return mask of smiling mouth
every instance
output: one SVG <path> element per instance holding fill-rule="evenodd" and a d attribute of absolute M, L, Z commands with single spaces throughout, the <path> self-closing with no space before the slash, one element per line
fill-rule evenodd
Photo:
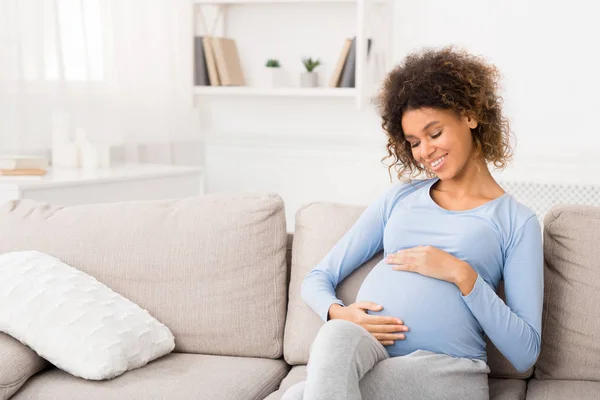
<path fill-rule="evenodd" d="M 439 170 L 443 165 L 448 155 L 449 154 L 445 154 L 445 155 L 441 157 L 430 163 L 432 170 L 435 171 Z"/>

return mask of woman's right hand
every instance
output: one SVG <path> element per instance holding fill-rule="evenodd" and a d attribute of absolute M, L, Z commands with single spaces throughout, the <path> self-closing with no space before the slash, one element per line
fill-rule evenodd
<path fill-rule="evenodd" d="M 407 332 L 408 328 L 404 325 L 403 321 L 397 318 L 386 316 L 379 316 L 368 314 L 366 310 L 375 311 L 380 311 L 384 308 L 382 306 L 371 302 L 357 302 L 345 307 L 338 304 L 333 304 L 329 310 L 329 315 L 330 319 L 341 319 L 353 322 L 361 326 L 371 333 L 382 345 L 386 346 L 393 345 L 395 340 L 405 340 L 405 334 L 400 332 Z"/>

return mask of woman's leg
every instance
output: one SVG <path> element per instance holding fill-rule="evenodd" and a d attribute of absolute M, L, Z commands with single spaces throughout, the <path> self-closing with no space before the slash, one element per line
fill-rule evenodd
<path fill-rule="evenodd" d="M 346 399 L 386 400 L 407 399 L 489 400 L 488 378 L 489 368 L 484 361 L 452 357 L 423 350 L 419 350 L 405 356 L 389 358 L 386 350 L 371 334 L 361 327 L 348 321 L 334 320 L 326 323 L 320 331 L 312 345 L 307 372 L 307 381 L 292 386 L 283 396 L 281 400 Z"/>
<path fill-rule="evenodd" d="M 490 370 L 484 361 L 451 357 L 446 355 L 420 350 L 408 355 L 386 359 L 379 363 L 363 377 L 360 383 L 361 394 L 365 399 L 374 400 L 412 399 L 489 400 L 488 374 Z"/>
<path fill-rule="evenodd" d="M 305 387 L 306 385 L 306 381 L 302 381 L 292 386 L 285 392 L 281 398 L 281 400 L 303 400 Z"/>
<path fill-rule="evenodd" d="M 362 327 L 349 321 L 339 320 L 330 320 L 320 330 L 312 345 L 307 370 L 307 380 L 291 387 L 286 393 L 282 399 L 327 400 L 337 399 L 352 400 L 362 400 L 361 393 L 359 386 L 360 379 L 380 361 L 389 358 L 387 351 L 369 332 Z M 304 392 L 303 397 L 299 394 Z"/>

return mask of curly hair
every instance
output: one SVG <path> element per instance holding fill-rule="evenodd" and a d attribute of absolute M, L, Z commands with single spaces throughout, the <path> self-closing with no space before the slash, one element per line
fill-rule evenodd
<path fill-rule="evenodd" d="M 388 74 L 376 99 L 376 104 L 382 119 L 382 127 L 388 138 L 387 148 L 388 154 L 381 161 L 392 158 L 392 163 L 387 166 L 391 177 L 392 168 L 396 169 L 398 178 L 408 175 L 412 178 L 424 172 L 431 177 L 431 173 L 415 160 L 412 154 L 410 143 L 406 141 L 402 127 L 402 118 L 406 111 L 427 107 L 454 111 L 460 116 L 469 116 L 478 122 L 477 128 L 471 130 L 476 157 L 482 157 L 486 163 L 491 163 L 497 168 L 504 168 L 514 155 L 510 145 L 510 136 L 509 121 L 502 114 L 502 98 L 496 94 L 500 75 L 496 66 L 485 63 L 483 59 L 470 54 L 463 50 L 456 50 L 451 47 L 446 47 L 439 50 L 427 49 L 410 55 L 399 65 Z"/>

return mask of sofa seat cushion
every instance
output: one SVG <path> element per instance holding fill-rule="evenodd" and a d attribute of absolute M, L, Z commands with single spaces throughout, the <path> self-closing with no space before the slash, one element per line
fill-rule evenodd
<path fill-rule="evenodd" d="M 595 400 L 600 399 L 600 382 L 586 381 L 551 380 L 541 380 L 533 379 L 529 381 L 527 391 L 527 400 L 562 400 L 566 399 L 589 400 Z"/>
<path fill-rule="evenodd" d="M 280 400 L 285 392 L 292 386 L 296 384 L 305 380 L 307 374 L 306 369 L 307 369 L 306 365 L 296 365 L 291 369 L 287 375 L 283 380 L 280 385 L 278 390 L 267 397 L 265 400 Z"/>
<path fill-rule="evenodd" d="M 37 355 L 34 351 L 9 335 L 0 332 L 0 400 L 8 399 L 14 393 L 33 375 L 48 367 L 50 364 L 42 358 Z"/>
<path fill-rule="evenodd" d="M 490 400 L 522 400 L 525 398 L 526 386 L 526 381 L 519 379 L 489 379 L 490 389 Z M 278 390 L 267 397 L 265 400 L 280 400 L 285 392 L 292 386 L 305 380 L 307 374 L 305 365 L 297 365 L 292 368 L 281 383 Z"/>
<path fill-rule="evenodd" d="M 80 400 L 119 400 L 123 399 L 134 400 L 172 399 L 225 400 L 237 399 L 252 400 L 261 400 L 276 389 L 289 368 L 282 360 L 190 354 L 172 353 L 149 364 L 142 368 L 130 371 L 110 381 L 90 381 L 75 377 L 55 368 L 31 378 L 27 382 L 11 399 L 18 400 Z"/>
<path fill-rule="evenodd" d="M 287 235 L 283 200 L 277 194 L 213 194 L 182 199 L 82 205 L 64 207 L 22 199 L 7 202 L 0 210 L 0 253 L 27 250 L 35 250 L 54 256 L 69 265 L 92 276 L 113 290 L 141 307 L 170 329 L 175 337 L 176 352 L 187 353 L 274 358 L 279 359 L 283 351 L 283 333 L 286 310 L 286 247 Z M 261 305 L 249 310 L 248 303 Z"/>
<path fill-rule="evenodd" d="M 527 386 L 526 381 L 521 379 L 499 379 L 489 378 L 489 384 L 490 400 L 523 400 L 525 397 Z"/>

